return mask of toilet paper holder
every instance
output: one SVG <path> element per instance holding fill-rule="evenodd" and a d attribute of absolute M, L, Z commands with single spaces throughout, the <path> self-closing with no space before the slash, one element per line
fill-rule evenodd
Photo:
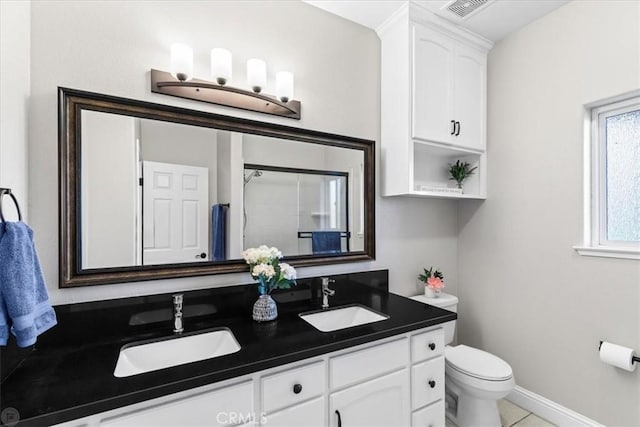
<path fill-rule="evenodd" d="M 632 363 L 640 363 L 640 357 L 636 356 L 633 356 L 632 359 Z M 601 339 L 599 342 L 598 350 L 599 352 L 602 346 L 603 342 Z"/>

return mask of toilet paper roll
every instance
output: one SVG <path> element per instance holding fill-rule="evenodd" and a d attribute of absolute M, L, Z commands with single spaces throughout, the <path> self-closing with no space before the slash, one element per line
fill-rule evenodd
<path fill-rule="evenodd" d="M 614 344 L 607 342 L 603 342 L 600 348 L 600 360 L 605 363 L 631 372 L 635 370 L 636 365 L 633 361 L 635 353 L 634 349 Z"/>

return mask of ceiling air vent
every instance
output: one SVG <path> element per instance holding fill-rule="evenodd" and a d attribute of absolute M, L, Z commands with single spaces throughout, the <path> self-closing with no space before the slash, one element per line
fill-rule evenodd
<path fill-rule="evenodd" d="M 456 0 L 446 5 L 446 9 L 458 16 L 460 18 L 465 18 L 467 17 L 479 8 L 488 3 L 489 3 L 489 0 Z"/>

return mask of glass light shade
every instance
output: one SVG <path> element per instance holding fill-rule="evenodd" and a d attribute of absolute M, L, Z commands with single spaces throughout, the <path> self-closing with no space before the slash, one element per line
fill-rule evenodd
<path fill-rule="evenodd" d="M 276 74 L 276 95 L 281 101 L 286 103 L 293 98 L 294 82 L 294 77 L 291 72 L 281 71 Z"/>
<path fill-rule="evenodd" d="M 231 81 L 232 75 L 232 54 L 228 50 L 221 48 L 215 48 L 211 50 L 211 67 L 212 77 L 218 84 L 223 85 Z"/>
<path fill-rule="evenodd" d="M 193 76 L 193 49 L 187 45 L 180 43 L 176 43 L 171 46 L 171 67 L 170 74 L 180 81 L 185 81 L 190 80 Z"/>
<path fill-rule="evenodd" d="M 255 93 L 259 93 L 266 85 L 266 64 L 263 60 L 257 59 L 249 59 L 247 62 L 247 80 L 249 85 Z"/>

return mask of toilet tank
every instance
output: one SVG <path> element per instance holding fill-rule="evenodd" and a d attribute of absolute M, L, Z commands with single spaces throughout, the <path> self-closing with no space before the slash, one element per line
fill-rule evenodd
<path fill-rule="evenodd" d="M 428 304 L 454 312 L 457 312 L 458 299 L 456 296 L 444 293 L 440 293 L 439 298 L 428 298 L 423 295 L 418 295 L 409 298 L 422 303 Z M 444 322 L 441 326 L 444 328 L 445 338 L 445 346 L 453 342 L 456 321 Z"/>

